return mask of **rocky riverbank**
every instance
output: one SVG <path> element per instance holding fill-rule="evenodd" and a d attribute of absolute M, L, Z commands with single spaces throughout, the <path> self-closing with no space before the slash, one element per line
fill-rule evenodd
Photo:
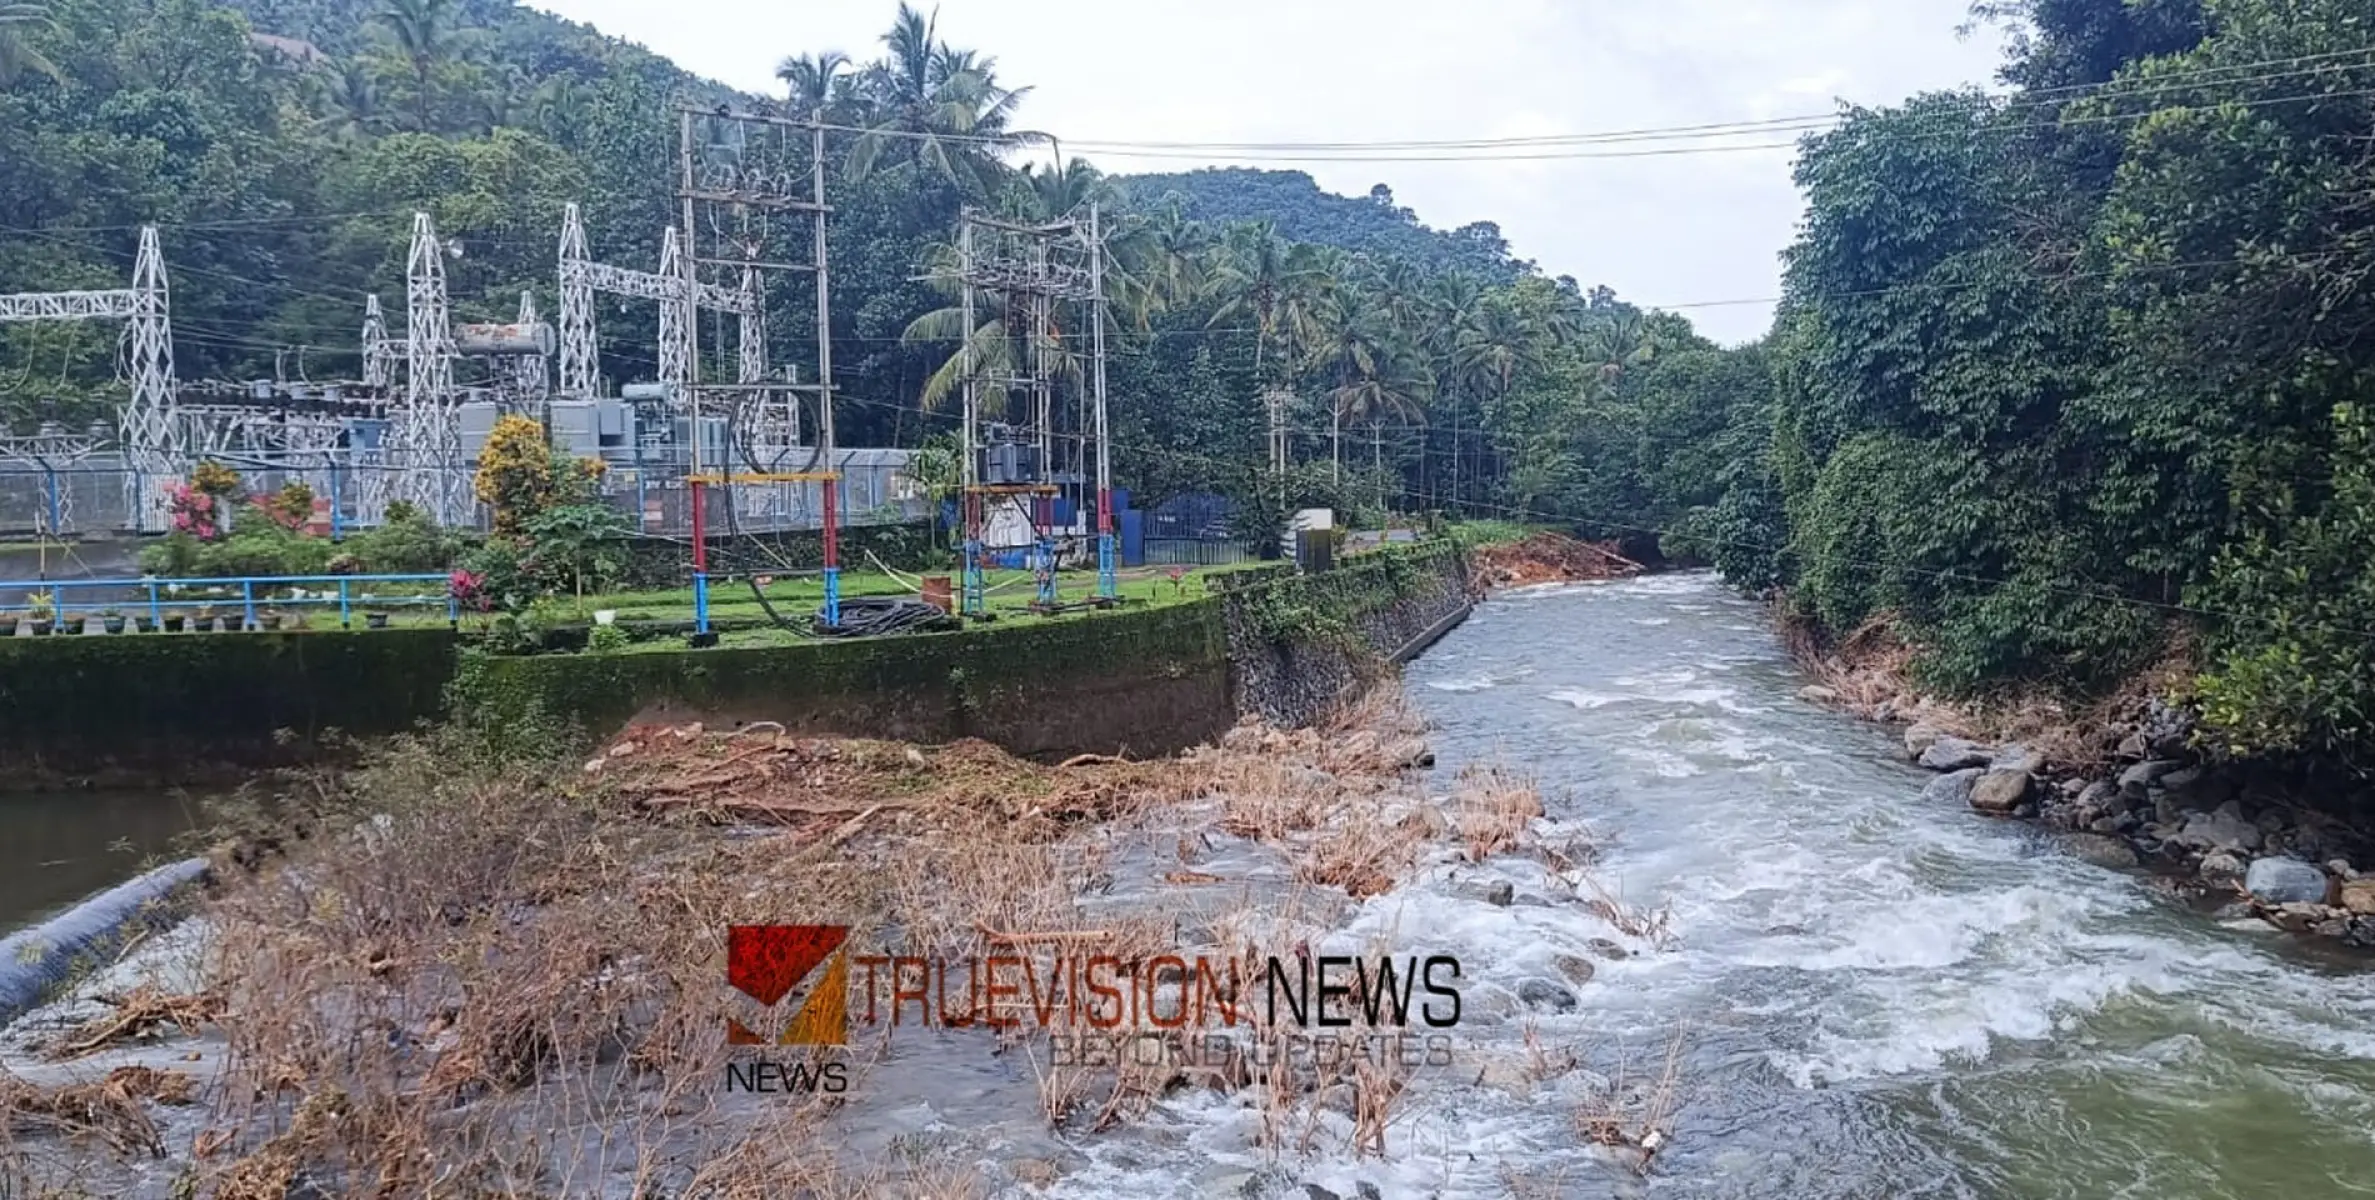
<path fill-rule="evenodd" d="M 2099 751 L 2088 761 L 2046 755 L 2018 741 L 1992 744 L 1958 736 L 1932 720 L 1915 720 L 1904 729 L 1905 757 L 1939 775 L 1925 788 L 1924 798 L 1996 816 L 2035 820 L 2061 833 L 2071 852 L 2111 867 L 2149 869 L 2175 880 L 2179 892 L 2231 917 L 2253 916 L 2283 930 L 2375 950 L 2375 875 L 2362 875 L 2358 864 L 2375 864 L 2375 839 L 2303 800 L 2289 782 L 2254 767 L 2209 761 L 2196 749 L 2191 716 L 2156 699 L 2126 720 L 2089 730 L 2059 730 L 2064 744 L 2093 744 Z M 1800 694 L 1816 702 L 1837 702 L 1839 689 L 1815 684 Z"/>

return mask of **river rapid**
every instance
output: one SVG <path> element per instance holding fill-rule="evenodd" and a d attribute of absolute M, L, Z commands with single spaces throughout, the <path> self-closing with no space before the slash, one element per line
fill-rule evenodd
<path fill-rule="evenodd" d="M 1595 872 L 1630 903 L 1669 910 L 1671 941 L 1661 950 L 1621 937 L 1524 862 L 1437 866 L 1357 913 L 1346 944 L 1453 947 L 1477 980 L 1462 1055 L 1488 1060 L 1515 1052 L 1527 1021 L 1541 1042 L 1576 1048 L 1589 1070 L 1524 1087 L 1439 1077 L 1414 1089 L 1388 1135 L 1392 1158 L 1288 1162 L 1244 1153 L 1244 1116 L 1221 1101 L 1169 1104 L 1153 1118 L 1159 1151 L 1100 1152 L 1068 1190 L 1091 1194 L 1299 1194 L 1311 1182 L 1337 1194 L 1802 1197 L 2315 1197 L 2375 1194 L 2375 978 L 2248 924 L 2221 925 L 2166 898 L 2149 880 L 2068 857 L 2038 828 L 1922 803 L 1926 775 L 1901 761 L 1894 732 L 1809 706 L 1761 611 L 1701 574 L 1553 587 L 1499 596 L 1407 670 L 1407 691 L 1433 722 L 1442 777 L 1478 759 L 1507 763 L 1539 777 L 1554 828 L 1590 832 L 1603 848 Z M 1574 1114 L 1604 1075 L 1653 1075 L 1678 1029 L 1683 1049 L 1673 1139 L 1645 1174 L 1576 1136 Z M 1595 938 L 1620 940 L 1636 952 L 1601 962 L 1568 1013 L 1494 1002 Z M 1476 897 L 1493 878 L 1513 881 L 1519 902 L 1503 908 Z M 1215 1161 L 1255 1169 L 1244 1179 L 1215 1171 Z"/>

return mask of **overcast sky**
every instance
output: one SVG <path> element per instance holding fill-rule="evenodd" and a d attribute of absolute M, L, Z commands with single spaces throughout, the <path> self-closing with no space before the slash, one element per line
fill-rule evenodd
<path fill-rule="evenodd" d="M 1892 103 L 1920 90 L 1992 81 L 2001 41 L 1993 32 L 1958 38 L 1968 0 L 1106 0 L 943 0 L 938 19 L 945 39 L 995 56 L 1001 83 L 1034 87 L 1018 123 L 1068 139 L 1145 142 L 1372 142 L 1576 134 L 1758 120 L 1834 111 L 1836 102 Z M 1325 189 L 1359 195 L 1381 181 L 1432 226 L 1496 221 L 1521 257 L 1644 304 L 1679 308 L 1710 336 L 1730 343 L 1759 336 L 1769 323 L 1781 252 L 1802 210 L 1790 177 L 1791 149 L 1730 150 L 1669 155 L 1493 162 L 1258 162 L 1307 169 Z M 644 45 L 694 72 L 751 91 L 781 95 L 772 68 L 785 55 L 836 48 L 862 61 L 875 57 L 897 0 L 536 0 L 539 6 Z M 1082 152 L 1110 172 L 1167 170 L 1247 161 L 1225 155 L 1133 158 L 1105 150 Z M 1788 137 L 1757 136 L 1713 145 L 1770 144 Z"/>

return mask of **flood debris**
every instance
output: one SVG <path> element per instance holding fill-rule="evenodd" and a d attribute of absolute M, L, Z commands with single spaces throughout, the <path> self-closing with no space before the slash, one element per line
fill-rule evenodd
<path fill-rule="evenodd" d="M 50 1049 L 51 1057 L 62 1059 L 81 1057 L 124 1041 L 156 1040 L 168 1025 L 184 1034 L 194 1034 L 222 1012 L 223 998 L 214 992 L 173 994 L 153 985 L 142 985 L 123 995 L 100 998 L 116 1008 L 114 1013 L 91 1020 L 63 1034 Z"/>
<path fill-rule="evenodd" d="M 1552 532 L 1536 532 L 1519 541 L 1480 548 L 1471 555 L 1471 577 L 1481 589 L 1520 587 L 1544 583 L 1594 581 L 1627 577 L 1641 573 L 1645 566 L 1620 554 L 1613 541 L 1591 542 Z"/>

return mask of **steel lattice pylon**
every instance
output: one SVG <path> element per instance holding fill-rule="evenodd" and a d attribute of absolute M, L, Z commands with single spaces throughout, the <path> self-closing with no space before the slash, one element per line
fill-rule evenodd
<path fill-rule="evenodd" d="M 135 527 L 146 532 L 162 531 L 167 524 L 170 487 L 186 469 L 177 412 L 168 279 L 155 226 L 142 226 L 130 288 L 114 290 L 0 295 L 0 323 L 118 318 L 125 322 L 121 374 L 131 393 L 119 416 L 119 435 L 127 468 L 125 501 Z"/>
<path fill-rule="evenodd" d="M 364 383 L 375 388 L 385 389 L 392 383 L 393 367 L 381 303 L 376 292 L 367 295 L 365 317 L 361 335 L 361 351 Z"/>
<path fill-rule="evenodd" d="M 427 213 L 416 213 L 407 273 L 406 391 L 402 402 L 395 406 L 387 435 L 398 478 L 395 496 L 410 501 L 445 526 L 463 521 L 457 394 L 452 384 L 453 351 L 443 261 L 443 246 Z"/>
<path fill-rule="evenodd" d="M 548 397 L 548 376 L 546 359 L 542 353 L 517 357 L 513 363 L 513 381 L 523 407 L 541 419 Z M 533 327 L 541 320 L 532 289 L 521 292 L 517 321 L 522 327 Z"/>
<path fill-rule="evenodd" d="M 598 345 L 592 299 L 597 292 L 656 301 L 660 306 L 657 352 L 660 382 L 669 385 L 673 403 L 683 404 L 683 387 L 689 382 L 687 332 L 690 327 L 683 301 L 683 258 L 677 227 L 665 227 L 659 271 L 648 273 L 591 260 L 580 210 L 575 203 L 566 205 L 558 255 L 559 313 L 559 395 L 591 399 L 598 391 Z M 756 288 L 731 289 L 705 284 L 695 290 L 697 306 L 742 316 L 741 371 L 756 379 L 764 376 L 767 361 L 762 317 Z"/>

